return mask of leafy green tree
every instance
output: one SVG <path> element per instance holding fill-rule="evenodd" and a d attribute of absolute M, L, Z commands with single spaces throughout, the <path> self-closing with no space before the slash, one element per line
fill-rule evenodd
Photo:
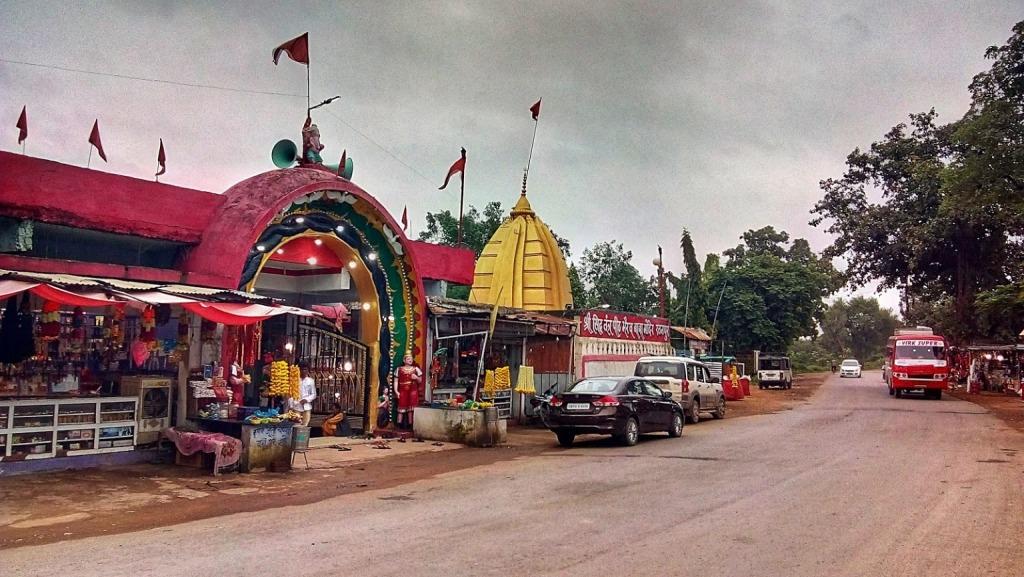
<path fill-rule="evenodd" d="M 788 234 L 770 227 L 749 231 L 742 236 L 743 243 L 725 252 L 730 258 L 724 267 L 704 267 L 708 276 L 709 314 L 715 324 L 713 307 L 717 307 L 717 300 L 721 295 L 721 304 L 717 319 L 717 338 L 727 341 L 730 350 L 741 351 L 756 349 L 764 351 L 785 351 L 797 337 L 817 335 L 817 320 L 826 309 L 822 300 L 840 287 L 836 273 L 828 260 L 814 255 L 803 241 L 795 241 L 787 248 Z"/>
<path fill-rule="evenodd" d="M 570 287 L 573 299 L 574 308 L 580 310 L 595 307 L 597 303 L 590 302 L 590 296 L 581 278 L 579 269 L 575 264 L 571 264 L 568 269 L 568 274 L 570 283 Z"/>
<path fill-rule="evenodd" d="M 669 279 L 676 296 L 671 299 L 670 318 L 673 324 L 709 329 L 710 327 L 706 312 L 708 296 L 701 267 L 697 259 L 692 239 L 688 230 L 684 229 L 679 243 L 683 253 L 684 274 L 678 277 L 669 274 Z"/>
<path fill-rule="evenodd" d="M 975 307 L 976 295 L 1022 280 L 1021 256 L 1024 252 L 1024 238 L 1018 233 L 1024 223 L 1024 83 L 1024 22 L 1017 24 L 1006 46 L 989 48 L 985 56 L 994 62 L 989 70 L 977 75 L 971 85 L 972 107 L 961 120 L 938 126 L 935 111 L 910 115 L 910 124 L 899 124 L 866 151 L 856 149 L 847 157 L 847 170 L 841 178 L 822 180 L 823 199 L 815 205 L 813 224 L 836 236 L 825 256 L 844 256 L 849 264 L 846 273 L 851 284 L 856 287 L 876 278 L 883 288 L 901 288 L 905 294 L 904 317 L 911 321 L 917 315 L 911 305 L 915 300 L 926 302 L 917 311 L 950 297 L 953 321 L 947 334 L 961 341 L 981 333 Z"/>
<path fill-rule="evenodd" d="M 500 202 L 490 202 L 485 207 L 482 213 L 475 207 L 471 205 L 464 214 L 463 223 L 463 242 L 464 246 L 474 251 L 478 258 L 486 244 L 506 218 Z M 446 210 L 436 213 L 427 213 L 425 218 L 426 222 L 426 229 L 420 232 L 419 240 L 450 246 L 456 246 L 458 242 L 458 216 L 451 213 L 451 211 Z"/>
<path fill-rule="evenodd" d="M 631 263 L 632 253 L 624 249 L 622 243 L 602 242 L 584 250 L 579 266 L 579 275 L 585 287 L 585 297 L 583 301 L 596 306 L 607 305 L 613 310 L 646 314 L 650 314 L 657 303 L 657 297 L 648 280 L 643 278 L 636 267 Z"/>

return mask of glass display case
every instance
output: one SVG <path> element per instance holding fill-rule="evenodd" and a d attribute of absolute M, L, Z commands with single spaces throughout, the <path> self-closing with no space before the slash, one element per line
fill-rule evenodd
<path fill-rule="evenodd" d="M 82 398 L 62 399 L 15 400 L 0 401 L 0 457 L 31 459 L 133 450 L 137 439 L 137 397 L 98 397 L 91 399 Z"/>

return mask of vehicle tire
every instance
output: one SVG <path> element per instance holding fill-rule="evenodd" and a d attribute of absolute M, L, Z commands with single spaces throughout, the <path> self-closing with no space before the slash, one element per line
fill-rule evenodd
<path fill-rule="evenodd" d="M 787 390 L 792 388 L 792 381 L 787 381 L 785 388 L 787 389 Z"/>
<path fill-rule="evenodd" d="M 674 410 L 670 427 L 668 430 L 669 437 L 676 438 L 680 437 L 682 434 L 685 420 L 681 412 L 675 412 Z"/>
<path fill-rule="evenodd" d="M 692 424 L 697 424 L 700 420 L 700 411 L 699 402 L 696 398 L 691 401 L 690 408 L 686 417 L 688 422 Z"/>
<path fill-rule="evenodd" d="M 942 391 L 937 389 L 932 389 L 928 391 L 928 398 L 934 400 L 941 400 Z"/>
<path fill-rule="evenodd" d="M 637 444 L 639 437 L 639 427 L 637 419 L 634 417 L 629 417 L 624 426 L 623 433 L 616 437 L 620 443 L 626 446 L 633 446 Z"/>
<path fill-rule="evenodd" d="M 894 396 L 895 392 L 895 390 L 890 386 L 888 386 L 888 393 L 890 396 Z"/>
<path fill-rule="evenodd" d="M 726 412 L 726 401 L 724 396 L 721 396 L 715 409 L 712 413 L 713 418 L 718 419 L 724 419 Z"/>
<path fill-rule="evenodd" d="M 763 390 L 767 387 L 765 385 L 761 384 L 759 384 L 759 389 Z"/>
<path fill-rule="evenodd" d="M 903 397 L 903 393 L 901 389 L 895 389 L 894 392 L 894 396 L 897 398 L 901 398 Z"/>
<path fill-rule="evenodd" d="M 571 447 L 573 443 L 576 433 L 570 430 L 557 430 L 556 433 L 559 445 L 563 447 Z"/>

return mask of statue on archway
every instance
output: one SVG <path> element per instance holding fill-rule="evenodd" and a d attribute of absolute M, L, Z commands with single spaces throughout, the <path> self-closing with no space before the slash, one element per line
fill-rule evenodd
<path fill-rule="evenodd" d="M 302 130 L 303 143 L 302 160 L 303 163 L 309 163 L 322 164 L 323 162 L 320 152 L 326 147 L 320 141 L 320 133 L 317 125 L 312 123 L 312 118 L 308 115 Z"/>

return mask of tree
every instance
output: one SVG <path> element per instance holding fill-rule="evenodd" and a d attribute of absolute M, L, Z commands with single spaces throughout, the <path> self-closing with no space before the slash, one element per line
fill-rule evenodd
<path fill-rule="evenodd" d="M 806 242 L 799 239 L 787 248 L 784 243 L 789 240 L 788 234 L 770 227 L 749 231 L 742 236 L 743 243 L 725 252 L 730 257 L 723 268 L 710 258 L 705 270 L 708 279 L 709 311 L 714 323 L 714 309 L 720 296 L 721 303 L 717 321 L 717 337 L 727 342 L 733 350 L 785 351 L 797 337 L 817 335 L 817 321 L 825 309 L 823 299 L 838 289 L 837 275 L 830 262 L 811 253 Z"/>
<path fill-rule="evenodd" d="M 627 312 L 650 314 L 657 301 L 656 293 L 631 262 L 632 253 L 625 250 L 621 243 L 603 242 L 584 250 L 579 266 L 579 274 L 585 287 L 585 296 L 584 301 L 594 306 L 608 305 L 610 309 Z"/>
<path fill-rule="evenodd" d="M 881 308 L 877 299 L 858 296 L 848 300 L 838 299 L 830 305 L 824 313 L 820 323 L 821 335 L 818 339 L 824 349 L 828 351 L 833 358 L 851 356 L 865 362 L 882 357 L 888 339 L 899 325 L 899 321 L 889 310 Z"/>
<path fill-rule="evenodd" d="M 568 269 L 568 273 L 570 284 L 570 288 L 573 299 L 573 304 L 575 309 L 580 310 L 593 307 L 601 303 L 594 303 L 590 301 L 590 296 L 581 278 L 579 269 L 575 264 L 571 264 Z"/>
<path fill-rule="evenodd" d="M 951 297 L 953 320 L 950 335 L 962 341 L 980 333 L 974 304 L 978 294 L 1020 280 L 1024 240 L 1017 232 L 1024 224 L 1024 201 L 1021 196 L 1024 173 L 1024 21 L 1014 26 L 1014 34 L 1005 46 L 989 48 L 985 56 L 994 61 L 991 69 L 976 76 L 971 84 L 972 105 L 965 117 L 948 125 L 937 125 L 935 111 L 910 115 L 910 124 L 899 124 L 866 151 L 856 149 L 847 157 L 847 170 L 841 178 L 821 181 L 824 197 L 814 206 L 812 225 L 821 226 L 836 237 L 825 256 L 845 256 L 849 264 L 846 273 L 851 284 L 858 287 L 876 278 L 883 288 L 902 288 L 905 294 L 904 317 L 911 318 L 913 300 L 936 302 L 946 295 Z"/>
<path fill-rule="evenodd" d="M 478 258 L 486 244 L 506 218 L 500 202 L 489 202 L 481 214 L 475 206 L 470 206 L 464 214 L 463 223 L 463 243 L 468 249 L 472 249 Z M 427 226 L 420 234 L 419 240 L 450 246 L 456 246 L 458 241 L 458 217 L 446 210 L 438 213 L 427 213 L 425 218 Z"/>
<path fill-rule="evenodd" d="M 682 249 L 685 274 L 678 277 L 669 274 L 669 278 L 676 295 L 672 302 L 669 316 L 674 324 L 703 328 L 711 328 L 706 313 L 708 297 L 700 264 L 697 259 L 691 236 L 688 230 L 684 229 L 680 241 L 680 248 Z"/>

